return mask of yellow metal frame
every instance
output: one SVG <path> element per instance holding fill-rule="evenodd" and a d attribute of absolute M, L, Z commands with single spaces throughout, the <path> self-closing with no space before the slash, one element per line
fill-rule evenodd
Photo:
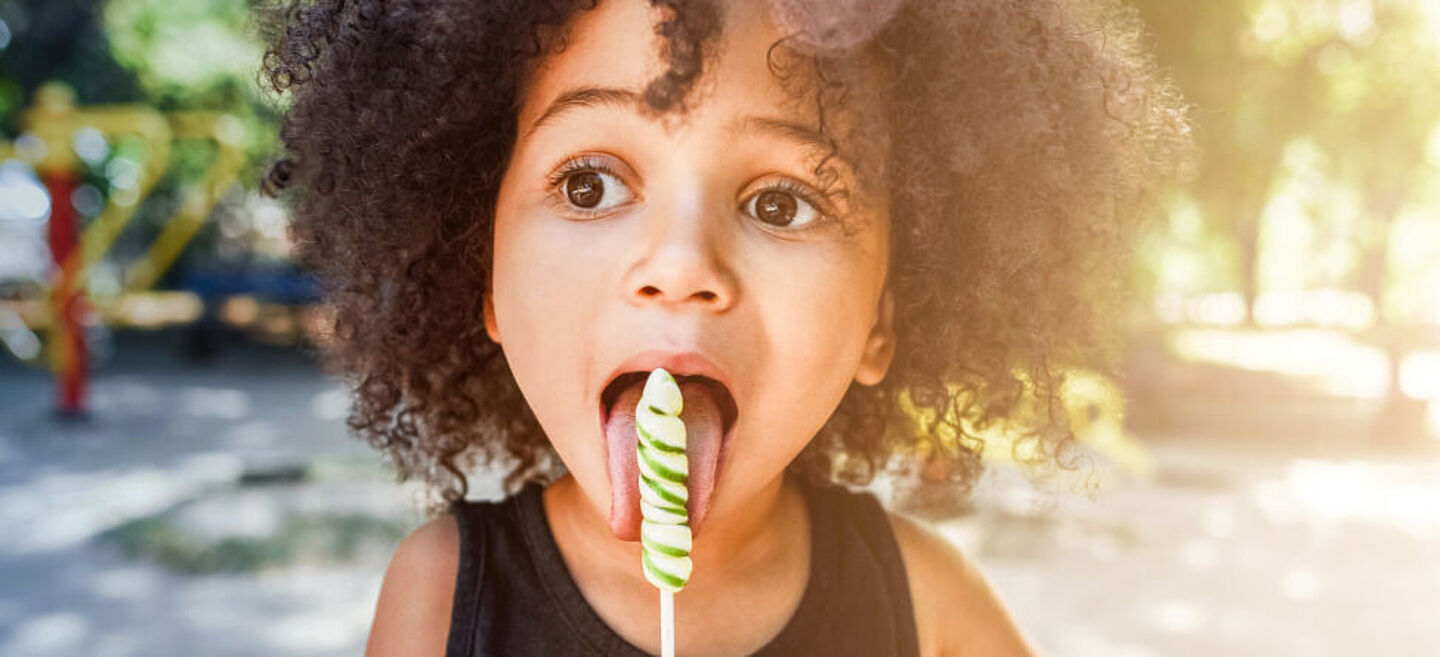
<path fill-rule="evenodd" d="M 76 108 L 74 91 L 61 82 L 50 82 L 38 89 L 32 107 L 21 114 L 22 129 L 45 145 L 42 154 L 27 159 L 41 174 L 76 171 L 80 162 L 70 143 L 76 130 L 92 127 L 108 136 L 133 135 L 141 138 L 145 150 L 134 194 L 125 204 L 113 193 L 97 216 L 80 233 L 78 247 L 61 263 L 39 297 L 45 307 L 44 313 L 19 313 L 32 328 L 48 327 L 51 339 L 55 338 L 54 308 L 50 307 L 54 285 L 68 275 L 83 292 L 88 271 L 108 253 L 120 233 L 134 218 L 138 209 L 170 164 L 172 143 L 179 139 L 211 139 L 218 145 L 215 160 L 201 181 L 188 189 L 178 211 L 167 221 L 145 255 L 127 271 L 120 300 L 150 290 L 193 238 L 215 206 L 237 178 L 245 162 L 245 129 L 238 117 L 222 112 L 184 112 L 163 114 L 151 107 L 134 105 Z M 0 141 L 0 158 L 27 157 L 12 145 Z M 52 361 L 63 354 L 52 354 Z"/>

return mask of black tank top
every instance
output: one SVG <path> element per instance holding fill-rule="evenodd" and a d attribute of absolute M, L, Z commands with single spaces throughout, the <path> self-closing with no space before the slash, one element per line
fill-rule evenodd
<path fill-rule="evenodd" d="M 546 519 L 539 485 L 532 483 L 511 497 L 498 502 L 455 501 L 450 508 L 458 521 L 461 550 L 446 657 L 526 657 L 537 656 L 650 657 L 611 629 L 589 605 L 566 569 Z M 798 607 L 782 630 L 755 655 L 761 657 L 820 655 L 827 657 L 918 657 L 916 630 L 904 565 L 885 512 L 873 495 L 830 485 L 816 487 L 802 484 L 811 519 L 812 555 L 807 583 Z"/>

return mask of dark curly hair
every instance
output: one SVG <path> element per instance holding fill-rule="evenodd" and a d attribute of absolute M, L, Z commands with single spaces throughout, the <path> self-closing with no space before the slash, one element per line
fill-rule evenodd
<path fill-rule="evenodd" d="M 1108 320 L 1121 305 L 1127 255 L 1147 218 L 1154 215 L 1158 184 L 1190 170 L 1189 108 L 1152 60 L 1138 15 L 1114 1 L 1016 0 L 910 1 L 865 42 L 836 52 L 802 46 L 787 36 L 769 49 L 772 72 L 806 82 L 792 87 L 813 100 L 832 151 L 862 165 L 861 184 L 888 197 L 893 251 L 888 279 L 896 300 L 897 351 L 887 377 L 875 387 L 856 384 L 790 470 L 813 480 L 865 483 L 881 470 L 904 470 L 917 447 L 946 460 L 958 494 L 966 493 L 982 471 L 980 431 L 1034 400 L 1038 422 L 1026 436 L 1045 458 L 1065 461 L 1075 439 L 1059 403 L 1065 367 L 1083 366 L 1114 374 L 1117 337 Z M 466 472 L 483 463 L 508 465 L 507 490 L 562 468 L 494 342 L 483 331 L 482 301 L 491 259 L 493 209 L 514 140 L 524 83 L 540 56 L 564 49 L 566 21 L 594 0 L 293 0 L 268 9 L 263 80 L 288 103 L 280 132 L 285 151 L 262 183 L 271 194 L 293 196 L 293 235 L 298 261 L 317 272 L 333 312 L 333 330 L 321 340 L 327 363 L 350 380 L 354 399 L 347 426 L 393 458 L 400 481 L 422 478 L 438 510 L 468 491 Z M 722 4 L 650 0 L 665 10 L 656 28 L 669 69 L 649 83 L 644 100 L 655 113 L 684 112 L 724 23 Z M 859 118 L 829 122 L 841 109 Z"/>

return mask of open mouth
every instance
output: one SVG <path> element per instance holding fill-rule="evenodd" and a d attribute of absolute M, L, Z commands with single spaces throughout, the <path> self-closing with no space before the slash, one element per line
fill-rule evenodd
<path fill-rule="evenodd" d="M 707 515 L 718 476 L 738 414 L 738 407 L 733 396 L 724 384 L 706 375 L 673 374 L 684 398 L 680 417 L 686 428 L 686 456 L 689 473 L 686 480 L 688 522 L 694 535 L 699 536 L 700 527 Z M 632 371 L 617 375 L 602 391 L 598 402 L 601 429 L 604 439 L 611 496 L 609 522 L 613 534 L 621 540 L 638 541 L 641 522 L 636 448 L 635 411 L 650 371 Z"/>
<path fill-rule="evenodd" d="M 707 389 L 721 411 L 723 423 L 722 433 L 727 436 L 738 415 L 738 407 L 727 387 L 718 381 L 703 375 L 673 375 L 678 385 L 688 381 L 698 383 Z M 621 392 L 634 385 L 643 385 L 651 372 L 631 371 L 616 376 L 603 390 L 600 397 L 600 408 L 602 425 L 608 422 L 610 414 Z"/>

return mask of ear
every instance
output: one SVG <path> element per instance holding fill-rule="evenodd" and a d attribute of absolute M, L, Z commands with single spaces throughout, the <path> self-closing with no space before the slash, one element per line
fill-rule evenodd
<path fill-rule="evenodd" d="M 483 313 L 485 328 L 487 334 L 493 342 L 497 344 L 501 343 L 498 327 L 495 316 L 492 290 L 487 288 L 484 294 L 483 303 Z"/>
<path fill-rule="evenodd" d="M 882 294 L 877 314 L 877 319 L 866 342 L 855 380 L 863 385 L 875 385 L 882 381 L 893 359 L 895 350 L 894 309 L 894 298 L 888 286 Z"/>

